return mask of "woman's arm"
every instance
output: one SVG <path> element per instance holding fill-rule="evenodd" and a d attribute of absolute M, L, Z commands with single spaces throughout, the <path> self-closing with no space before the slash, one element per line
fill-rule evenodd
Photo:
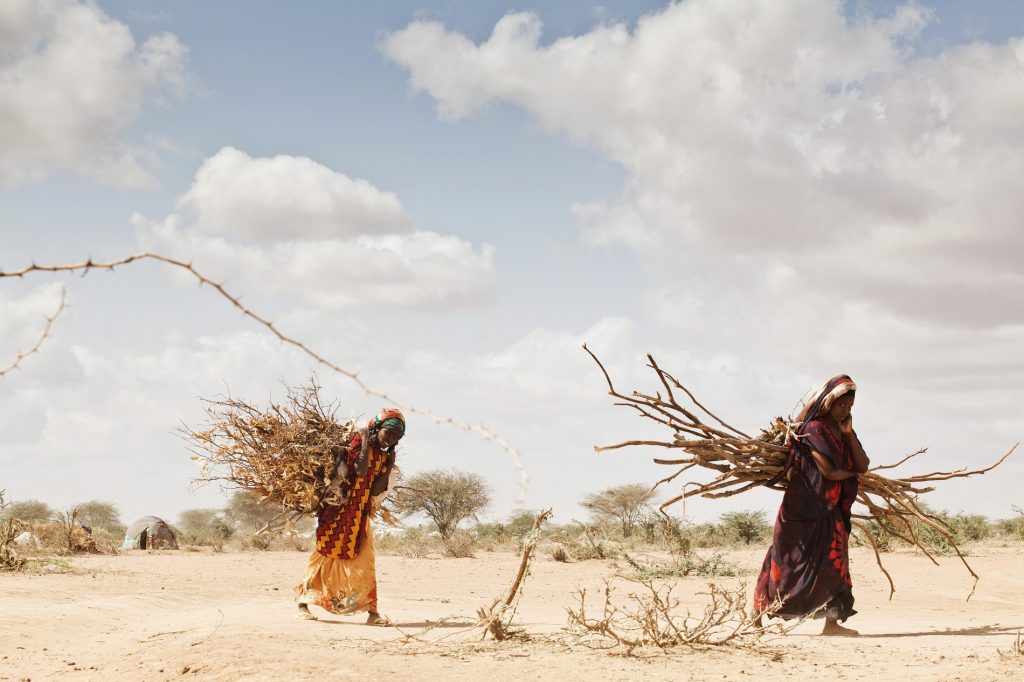
<path fill-rule="evenodd" d="M 811 450 L 812 458 L 824 477 L 831 481 L 841 481 L 856 476 L 857 472 L 837 468 L 832 465 L 828 458 L 815 450 Z"/>

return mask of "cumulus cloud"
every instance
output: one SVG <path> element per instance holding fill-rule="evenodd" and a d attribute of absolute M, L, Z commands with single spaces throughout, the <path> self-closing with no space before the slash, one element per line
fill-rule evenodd
<path fill-rule="evenodd" d="M 395 194 L 380 191 L 365 180 L 349 178 L 307 158 L 282 155 L 256 159 L 234 148 L 226 147 L 205 161 L 197 172 L 194 183 L 178 202 L 179 206 L 193 215 L 196 227 L 207 234 L 246 238 L 294 240 L 411 232 L 412 226 Z"/>
<path fill-rule="evenodd" d="M 394 194 L 379 190 L 365 180 L 353 179 L 306 158 L 283 156 L 255 159 L 233 148 L 224 148 L 202 164 L 189 190 L 178 200 L 183 212 L 155 222 L 137 214 L 132 218 L 140 244 L 147 249 L 184 258 L 218 279 L 227 279 L 235 290 L 273 294 L 329 310 L 386 305 L 402 308 L 425 307 L 434 309 L 477 305 L 488 299 L 494 287 L 494 248 L 486 243 L 478 248 L 457 236 L 416 229 Z"/>
<path fill-rule="evenodd" d="M 633 29 L 617 23 L 541 44 L 541 19 L 529 13 L 506 14 L 480 44 L 435 22 L 415 22 L 383 39 L 382 50 L 409 71 L 411 87 L 431 94 L 443 118 L 456 119 L 482 114 L 490 103 L 507 102 L 527 110 L 553 133 L 599 149 L 623 166 L 628 176 L 619 196 L 572 207 L 590 244 L 603 247 L 627 245 L 651 263 L 715 279 L 715 291 L 735 289 L 734 271 L 756 296 L 779 266 L 796 272 L 790 291 L 831 291 L 835 297 L 853 297 L 924 319 L 971 326 L 1024 322 L 1019 305 L 1011 311 L 1011 293 L 1024 284 L 1022 264 L 1008 255 L 1024 248 L 1018 217 L 1024 212 L 1024 195 L 1014 188 L 1024 171 L 1024 39 L 1014 38 L 1003 44 L 971 43 L 922 58 L 914 50 L 920 30 L 934 17 L 926 7 L 910 2 L 886 16 L 846 16 L 838 0 L 757 1 L 687 0 L 641 18 Z M 713 258 L 717 272 L 703 265 Z"/>
<path fill-rule="evenodd" d="M 0 131 L 0 184 L 16 184 L 37 180 L 56 170 L 70 171 L 119 187 L 149 186 L 155 182 L 140 160 L 145 150 L 136 149 L 124 137 L 123 132 L 144 104 L 181 91 L 185 87 L 187 49 L 173 34 L 163 33 L 138 44 L 127 26 L 105 15 L 95 4 L 73 0 L 13 0 L 0 7 Z"/>

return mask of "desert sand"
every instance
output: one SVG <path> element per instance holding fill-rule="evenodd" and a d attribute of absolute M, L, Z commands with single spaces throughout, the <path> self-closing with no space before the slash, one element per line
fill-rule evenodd
<path fill-rule="evenodd" d="M 1024 680 L 1024 656 L 1011 651 L 1024 619 L 1024 553 L 1021 548 L 974 547 L 970 561 L 983 578 L 969 602 L 970 577 L 955 558 L 943 558 L 938 568 L 923 557 L 901 553 L 885 555 L 898 589 L 893 600 L 869 550 L 854 549 L 851 559 L 859 614 L 847 623 L 861 631 L 860 638 L 819 638 L 820 621 L 805 622 L 786 635 L 769 638 L 759 650 L 727 648 L 648 651 L 636 656 L 592 650 L 575 643 L 563 632 L 576 585 L 596 589 L 617 569 L 608 561 L 560 563 L 539 555 L 526 584 L 517 620 L 530 636 L 529 641 L 480 642 L 479 632 L 464 632 L 477 608 L 505 590 L 519 559 L 512 554 L 480 552 L 473 559 L 378 557 L 380 608 L 399 628 L 375 628 L 361 624 L 365 616 L 335 617 L 317 609 L 318 623 L 295 619 L 291 590 L 302 574 L 305 552 L 217 553 L 132 551 L 118 556 L 82 556 L 71 559 L 74 573 L 48 575 L 0 574 L 0 680 L 360 680 L 399 677 L 410 680 L 587 679 L 602 680 L 827 679 L 850 680 Z M 765 548 L 728 552 L 728 557 L 755 572 Z M 679 579 L 679 592 L 698 603 L 708 578 Z M 720 578 L 718 582 L 753 581 L 753 576 Z"/>

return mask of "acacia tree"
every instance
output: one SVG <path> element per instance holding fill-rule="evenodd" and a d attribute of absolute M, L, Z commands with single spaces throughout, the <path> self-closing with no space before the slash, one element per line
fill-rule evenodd
<path fill-rule="evenodd" d="M 124 529 L 124 525 L 121 520 L 116 504 L 94 500 L 76 505 L 72 507 L 78 511 L 77 519 L 79 523 L 94 529 L 103 529 L 111 531 L 119 531 Z"/>
<path fill-rule="evenodd" d="M 17 519 L 23 523 L 28 524 L 42 523 L 51 521 L 54 516 L 54 510 L 45 503 L 37 500 L 23 500 L 19 501 L 13 501 L 6 505 L 0 514 L 0 520 Z"/>
<path fill-rule="evenodd" d="M 630 537 L 634 528 L 649 508 L 648 503 L 654 498 L 655 494 L 646 484 L 626 484 L 595 493 L 588 494 L 580 505 L 587 509 L 598 520 L 616 519 L 621 525 L 623 537 Z"/>
<path fill-rule="evenodd" d="M 455 531 L 459 523 L 468 518 L 475 519 L 491 502 L 491 489 L 481 476 L 472 473 L 438 469 L 419 473 L 404 481 L 394 496 L 395 509 L 402 515 L 407 517 L 421 512 L 433 522 L 442 538 L 447 541 Z"/>
<path fill-rule="evenodd" d="M 283 507 L 267 500 L 261 500 L 253 493 L 243 490 L 234 492 L 229 501 L 227 507 L 224 511 L 224 515 L 238 528 L 244 530 L 255 531 L 261 528 L 270 521 L 281 514 Z"/>

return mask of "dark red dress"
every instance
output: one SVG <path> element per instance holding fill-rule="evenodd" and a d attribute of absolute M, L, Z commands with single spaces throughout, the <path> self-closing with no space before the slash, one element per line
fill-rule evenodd
<path fill-rule="evenodd" d="M 842 621 L 857 612 L 853 610 L 852 582 L 849 571 L 848 542 L 851 525 L 851 508 L 857 493 L 857 477 L 835 482 L 824 477 L 810 454 L 813 449 L 828 459 L 836 469 L 853 470 L 851 447 L 845 438 L 837 438 L 821 419 L 814 419 L 803 428 L 804 437 L 795 449 L 791 467 L 791 475 L 775 524 L 772 544 L 767 553 L 754 592 L 755 607 L 762 610 L 780 596 L 784 604 L 776 614 L 783 619 L 811 615 Z"/>

